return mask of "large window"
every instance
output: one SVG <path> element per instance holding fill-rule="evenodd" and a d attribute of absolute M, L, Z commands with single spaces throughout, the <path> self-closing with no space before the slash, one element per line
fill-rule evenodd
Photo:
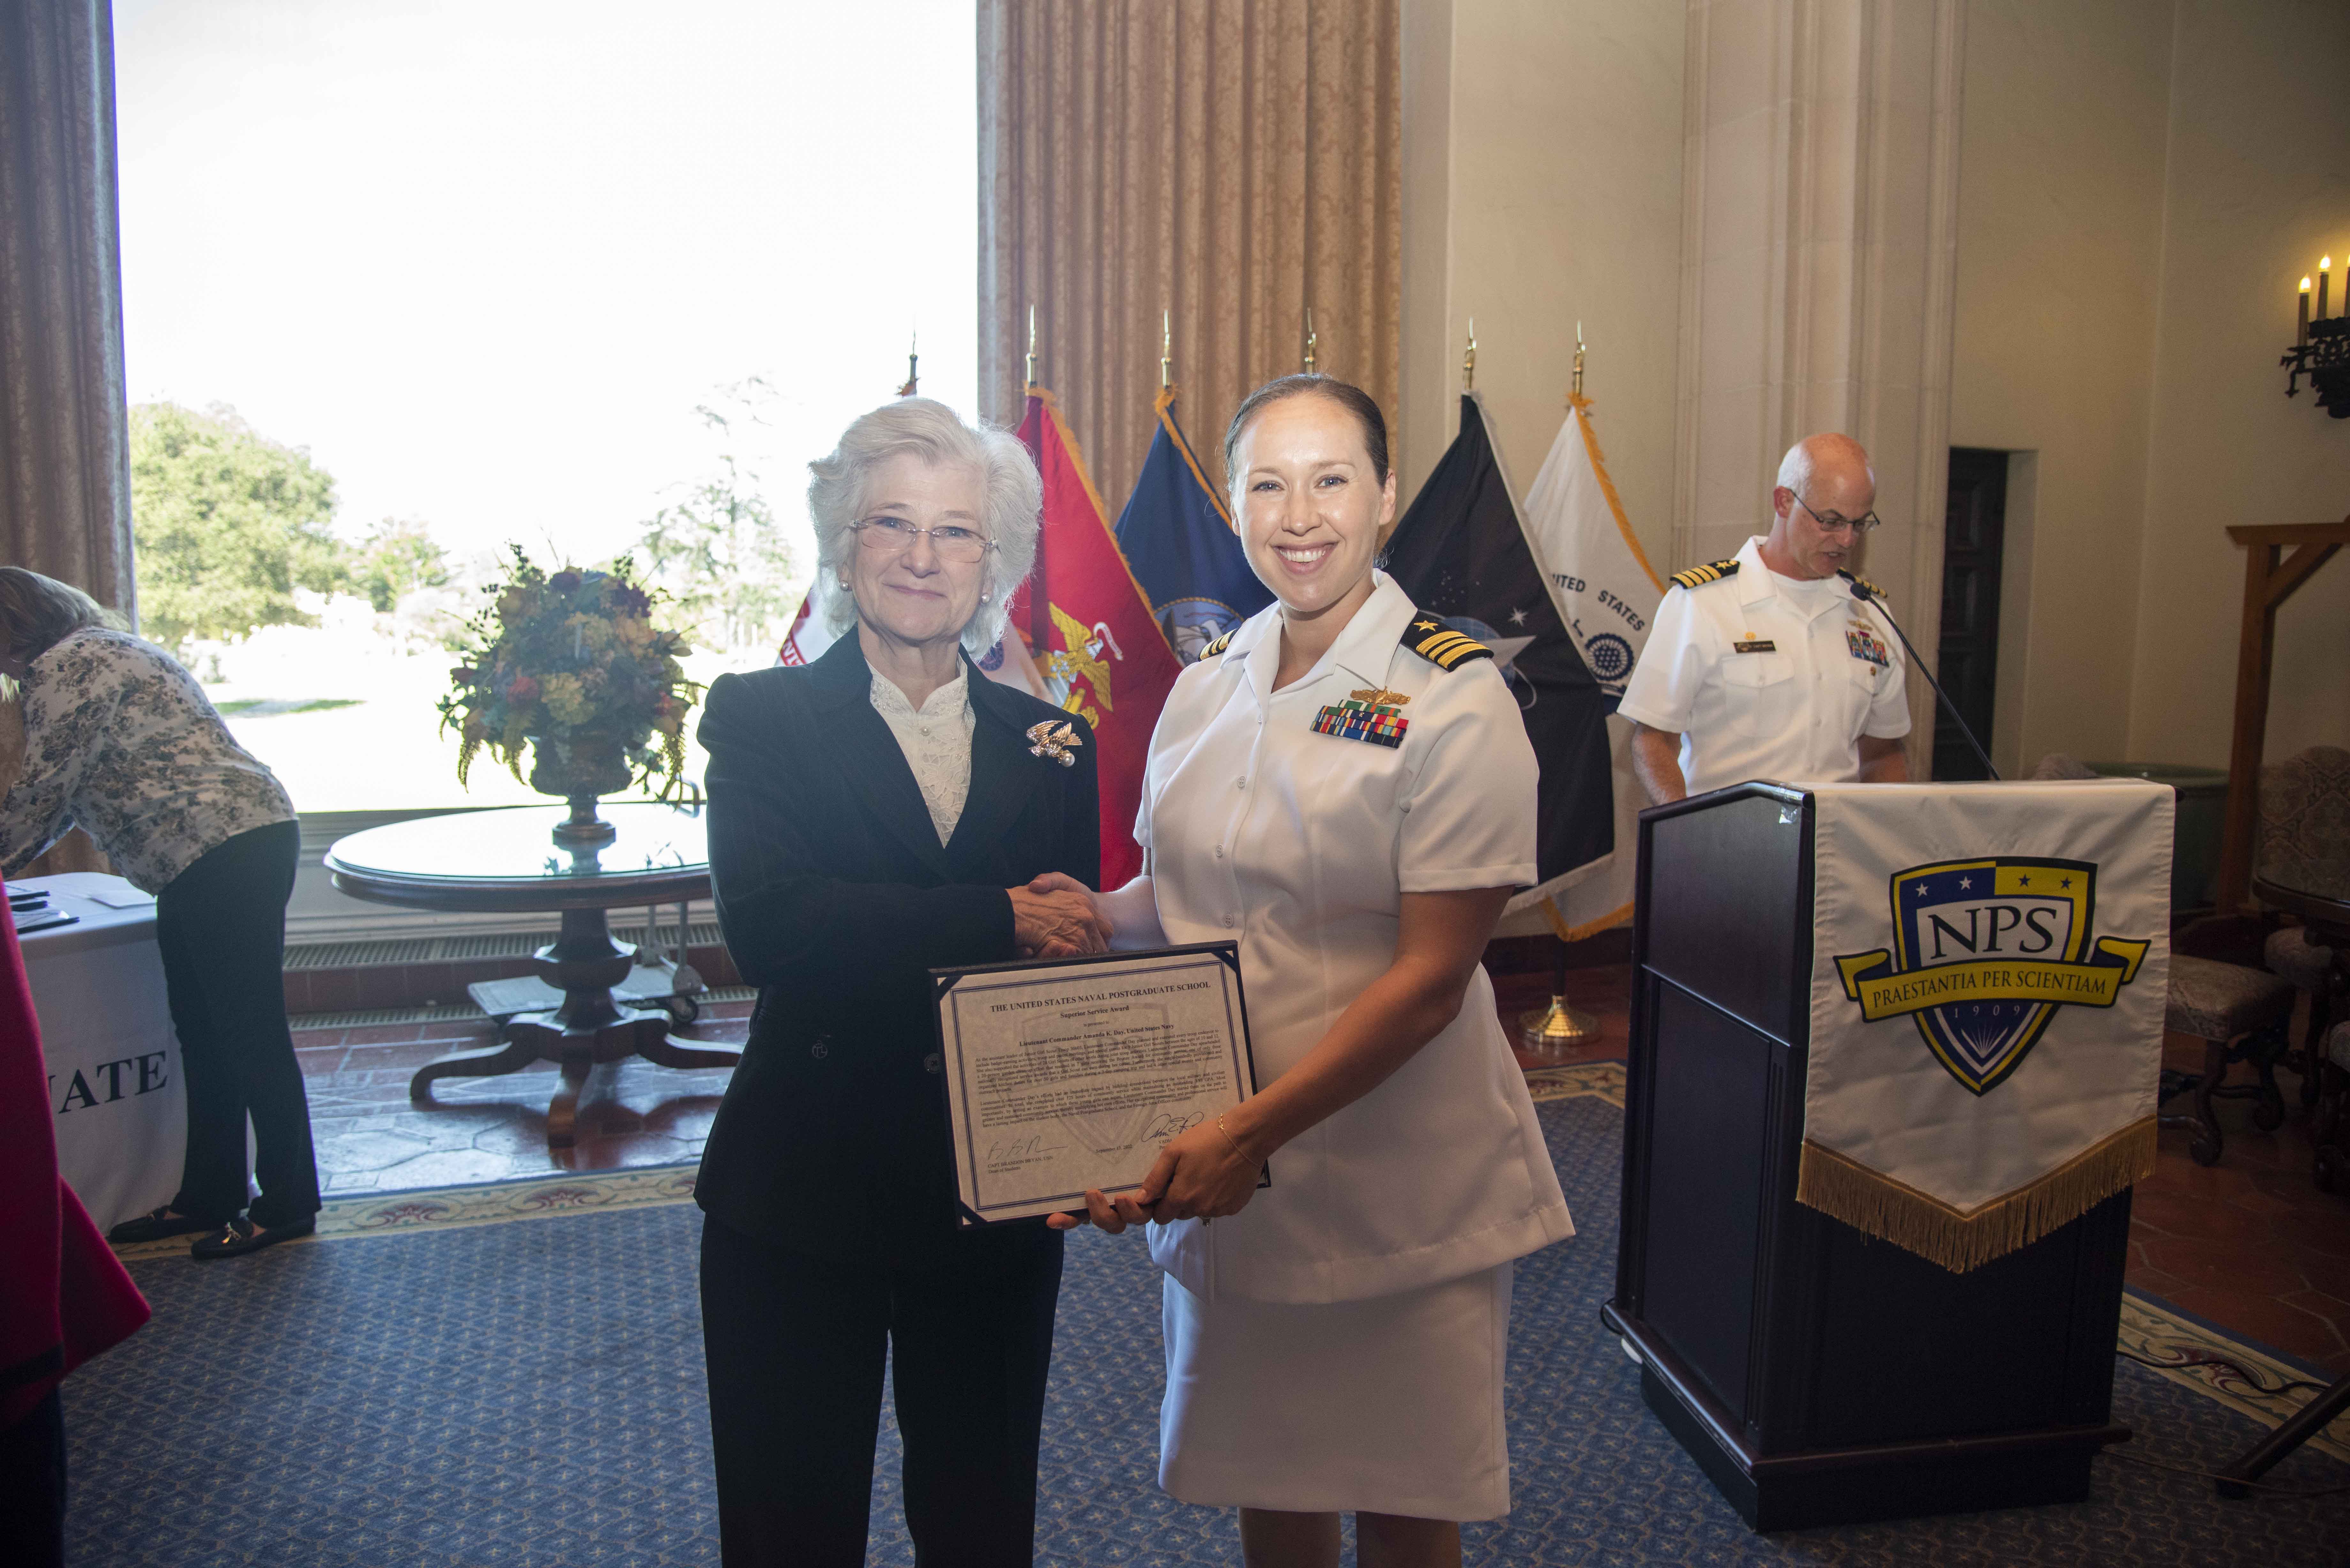
<path fill-rule="evenodd" d="M 805 470 L 851 417 L 893 393 L 919 330 L 923 391 L 970 413 L 974 402 L 976 166 L 972 0 L 863 0 L 853 5 L 723 0 L 655 6 L 602 0 L 116 0 L 124 288 L 144 629 L 180 646 L 239 734 L 310 811 L 538 800 L 491 765 L 462 793 L 433 708 L 451 663 L 439 643 L 508 544 L 586 565 L 702 524 L 719 501 L 773 514 L 775 540 L 737 539 L 730 570 L 671 566 L 670 586 L 696 602 L 695 679 L 767 663 L 811 568 Z"/>

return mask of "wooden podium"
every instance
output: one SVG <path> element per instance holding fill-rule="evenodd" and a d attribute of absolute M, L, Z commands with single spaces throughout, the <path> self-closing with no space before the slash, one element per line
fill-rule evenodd
<path fill-rule="evenodd" d="M 1796 1202 L 1797 1162 L 1804 1132 L 1812 969 L 1814 801 L 1799 788 L 1747 783 L 1641 814 L 1620 1247 L 1616 1296 L 1602 1315 L 1641 1358 L 1644 1400 L 1753 1528 L 1763 1531 L 2079 1500 L 2087 1494 L 2093 1456 L 2130 1433 L 2109 1420 L 2130 1197 L 2125 1190 L 2034 1243 L 1960 1274 Z"/>

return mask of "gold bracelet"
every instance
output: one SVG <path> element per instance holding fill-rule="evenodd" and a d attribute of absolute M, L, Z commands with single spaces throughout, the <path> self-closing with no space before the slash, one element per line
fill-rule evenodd
<path fill-rule="evenodd" d="M 1217 1129 L 1244 1163 L 1252 1163 L 1251 1158 L 1225 1127 L 1223 1116 L 1221 1113 L 1217 1117 L 1215 1123 Z"/>

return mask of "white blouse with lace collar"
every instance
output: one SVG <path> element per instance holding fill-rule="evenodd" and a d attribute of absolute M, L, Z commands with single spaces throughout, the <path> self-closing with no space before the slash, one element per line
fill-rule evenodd
<path fill-rule="evenodd" d="M 953 680 L 933 691 L 918 711 L 897 685 L 877 670 L 871 673 L 870 701 L 898 741 L 920 788 L 941 846 L 949 842 L 964 807 L 970 788 L 972 743 L 975 721 L 969 700 L 968 670 L 960 670 Z"/>

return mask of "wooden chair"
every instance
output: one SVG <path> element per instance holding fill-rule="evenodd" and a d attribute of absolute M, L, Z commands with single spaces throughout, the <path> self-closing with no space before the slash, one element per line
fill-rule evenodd
<path fill-rule="evenodd" d="M 2345 982 L 2341 960 L 2350 944 L 2350 750 L 2317 745 L 2261 770 L 2252 891 L 2262 904 L 2300 919 L 2302 924 L 2275 930 L 2266 938 L 2263 955 L 2269 968 L 2294 984 L 2308 999 L 2308 1024 L 2291 1061 L 2301 1071 L 2304 1106 L 2318 1099 L 2324 1043 L 2334 1014 L 2334 998 Z"/>
<path fill-rule="evenodd" d="M 2262 971 L 2173 952 L 2170 963 L 2165 1028 L 2205 1041 L 2204 1069 L 2199 1075 L 2165 1071 L 2158 1097 L 2165 1100 L 2188 1092 L 2193 1095 L 2193 1115 L 2162 1116 L 2160 1125 L 2195 1130 L 2189 1155 L 2200 1165 L 2215 1164 L 2222 1152 L 2223 1136 L 2211 1103 L 2217 1098 L 2257 1098 L 2253 1124 L 2266 1131 L 2282 1124 L 2285 1107 L 2273 1072 L 2291 1018 L 2295 992 L 2289 981 Z M 2257 1082 L 2228 1087 L 2224 1081 L 2230 1063 L 2249 1059 L 2257 1064 Z"/>
<path fill-rule="evenodd" d="M 2301 1075 L 2301 1099 L 2305 1107 L 2315 1105 L 2320 1097 L 2325 1039 L 2332 1022 L 2334 992 L 2341 987 L 2340 949 L 2321 943 L 2312 926 L 2284 927 L 2268 935 L 2262 950 L 2269 971 L 2288 981 L 2307 999 L 2307 1022 L 2301 1045 L 2290 1052 L 2288 1060 Z"/>
<path fill-rule="evenodd" d="M 2320 1190 L 2336 1192 L 2350 1191 L 2350 1117 L 2345 1117 L 2345 1103 L 2350 1103 L 2350 1021 L 2333 1026 L 2326 1037 L 2324 1053 L 2317 1069 L 2323 1086 L 2311 1133 L 2315 1147 L 2314 1178 Z"/>

